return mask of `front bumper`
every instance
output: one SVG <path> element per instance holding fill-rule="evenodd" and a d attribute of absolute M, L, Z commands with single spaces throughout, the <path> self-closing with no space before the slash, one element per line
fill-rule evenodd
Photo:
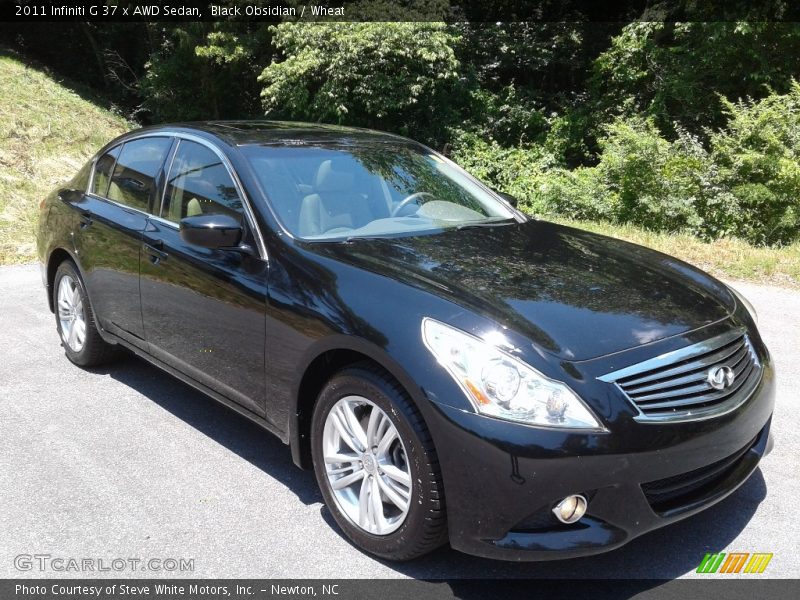
<path fill-rule="evenodd" d="M 436 444 L 444 480 L 451 546 L 455 549 L 478 556 L 518 561 L 560 559 L 594 554 L 617 548 L 640 535 L 702 511 L 735 491 L 754 472 L 761 458 L 771 449 L 770 422 L 774 404 L 774 373 L 767 364 L 761 382 L 748 401 L 732 413 L 710 420 L 660 425 L 635 423 L 618 425 L 608 433 L 582 433 L 537 429 L 489 418 L 434 402 L 427 419 Z M 550 509 L 565 496 L 582 492 L 589 500 L 587 514 L 572 526 L 557 522 Z"/>

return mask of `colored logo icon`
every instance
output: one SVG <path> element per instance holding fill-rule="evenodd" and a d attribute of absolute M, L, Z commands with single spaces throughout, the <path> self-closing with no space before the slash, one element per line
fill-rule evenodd
<path fill-rule="evenodd" d="M 763 573 L 773 557 L 773 553 L 706 553 L 696 571 L 697 573 L 710 574 L 737 574 L 741 573 L 752 574 L 756 574 Z"/>

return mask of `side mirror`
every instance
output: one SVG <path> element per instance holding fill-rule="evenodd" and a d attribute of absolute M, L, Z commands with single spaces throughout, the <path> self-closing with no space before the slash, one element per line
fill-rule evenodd
<path fill-rule="evenodd" d="M 240 221 L 228 215 L 220 214 L 211 214 L 186 217 L 180 221 L 180 235 L 185 242 L 210 249 L 231 248 L 239 247 L 243 234 L 243 229 Z"/>
<path fill-rule="evenodd" d="M 60 200 L 65 203 L 70 204 L 78 203 L 84 200 L 84 192 L 80 190 L 64 188 L 59 190 L 57 195 Z"/>
<path fill-rule="evenodd" d="M 510 194 L 502 192 L 495 190 L 498 195 L 509 203 L 512 207 L 517 208 L 518 206 L 518 199 L 514 196 Z"/>

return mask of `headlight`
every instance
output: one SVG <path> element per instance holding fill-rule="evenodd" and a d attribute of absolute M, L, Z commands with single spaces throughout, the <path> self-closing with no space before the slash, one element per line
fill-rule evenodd
<path fill-rule="evenodd" d="M 755 309 L 751 303 L 739 292 L 729 285 L 728 288 L 747 310 L 756 324 L 758 323 L 758 317 Z"/>
<path fill-rule="evenodd" d="M 425 345 L 460 385 L 479 413 L 492 417 L 545 427 L 603 430 L 602 425 L 572 390 L 563 383 L 549 379 L 526 364 L 502 351 L 496 346 L 464 332 L 429 318 L 424 318 L 422 324 L 422 334 Z"/>

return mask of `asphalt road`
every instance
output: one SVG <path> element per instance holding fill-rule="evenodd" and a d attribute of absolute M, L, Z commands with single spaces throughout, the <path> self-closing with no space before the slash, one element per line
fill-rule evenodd
<path fill-rule="evenodd" d="M 107 369 L 88 371 L 72 366 L 63 355 L 35 265 L 0 269 L 0 577 L 88 577 L 104 573 L 39 571 L 37 559 L 28 572 L 14 567 L 17 555 L 48 555 L 52 558 L 104 560 L 107 567 L 114 558 L 194 559 L 194 571 L 173 574 L 194 577 L 341 577 L 364 578 L 578 577 L 667 579 L 691 576 L 705 552 L 774 552 L 766 576 L 795 578 L 800 570 L 800 523 L 794 513 L 800 493 L 798 481 L 800 358 L 800 292 L 741 283 L 740 288 L 758 308 L 762 332 L 777 365 L 779 386 L 774 422 L 775 450 L 741 489 L 710 511 L 635 540 L 622 549 L 596 557 L 545 563 L 508 563 L 472 558 L 445 547 L 422 559 L 406 564 L 388 564 L 359 552 L 340 535 L 322 502 L 312 474 L 293 467 L 288 448 L 260 428 L 133 356 Z M 163 576 L 171 574 L 127 569 L 108 576 Z"/>

